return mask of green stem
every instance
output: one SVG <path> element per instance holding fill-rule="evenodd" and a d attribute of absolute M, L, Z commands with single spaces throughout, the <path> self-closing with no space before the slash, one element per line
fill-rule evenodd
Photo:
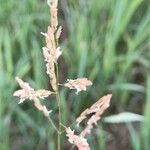
<path fill-rule="evenodd" d="M 54 129 L 58 132 L 59 131 L 54 123 L 50 117 L 51 116 L 48 116 L 48 120 L 52 125 Z"/>
<path fill-rule="evenodd" d="M 60 150 L 60 145 L 61 131 L 61 124 L 60 126 L 61 120 L 61 113 L 60 100 L 59 93 L 57 93 L 56 96 L 58 107 L 58 111 L 59 121 L 59 125 L 57 133 L 58 135 L 57 141 L 58 145 L 58 150 Z"/>
<path fill-rule="evenodd" d="M 58 68 L 58 64 L 56 62 L 56 72 L 57 86 L 56 98 L 58 107 L 58 113 L 59 121 L 58 119 L 59 123 L 58 127 L 59 126 L 57 133 L 58 137 L 57 138 L 57 142 L 58 146 L 57 144 L 58 148 L 56 149 L 60 150 L 61 149 L 60 146 L 61 142 L 60 144 L 61 138 L 61 119 L 62 121 L 61 114 L 61 108 L 60 99 L 59 88 L 58 84 L 59 76 Z"/>

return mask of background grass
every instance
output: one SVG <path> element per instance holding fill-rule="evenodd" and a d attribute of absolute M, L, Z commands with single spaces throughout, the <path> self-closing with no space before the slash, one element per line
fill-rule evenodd
<path fill-rule="evenodd" d="M 109 115 L 116 114 L 121 112 L 128 111 L 143 115 L 145 118 L 142 123 L 118 124 L 107 124 L 105 123 L 99 124 L 97 129 L 94 129 L 92 135 L 87 138 L 89 142 L 92 150 L 97 149 L 119 149 L 148 150 L 150 146 L 150 90 L 150 34 L 150 9 L 149 0 L 93 0 L 64 0 L 59 2 L 59 22 L 63 27 L 63 32 L 61 38 L 61 48 L 63 52 L 63 57 L 59 60 L 60 66 L 60 81 L 62 82 L 69 78 L 75 78 L 84 76 L 90 78 L 93 82 L 93 87 L 89 88 L 87 92 L 83 92 L 76 96 L 74 92 L 70 92 L 66 89 L 61 89 L 62 107 L 63 111 L 62 115 L 63 119 L 63 123 L 69 124 L 74 120 L 77 115 L 101 96 L 109 92 L 113 92 L 113 97 L 110 108 L 105 115 Z M 45 1 L 41 0 L 1 0 L 0 3 L 0 92 L 0 149 L 4 150 L 11 149 L 15 150 L 18 149 L 49 149 L 51 150 L 56 149 L 55 134 L 51 126 L 40 112 L 36 111 L 31 102 L 25 103 L 19 106 L 17 104 L 18 100 L 12 96 L 13 92 L 19 87 L 14 79 L 16 75 L 29 82 L 35 89 L 45 88 L 49 88 L 48 79 L 45 73 L 45 68 L 41 49 L 45 44 L 44 39 L 40 34 L 41 31 L 45 32 L 50 19 L 48 8 Z M 49 108 L 56 109 L 55 102 L 52 97 L 48 99 Z M 68 144 L 64 138 L 62 144 L 67 149 Z"/>

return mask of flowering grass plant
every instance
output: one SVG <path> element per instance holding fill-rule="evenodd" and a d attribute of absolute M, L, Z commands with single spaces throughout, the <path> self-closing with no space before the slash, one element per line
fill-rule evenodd
<path fill-rule="evenodd" d="M 44 116 L 48 118 L 55 129 L 57 133 L 57 150 L 61 150 L 61 137 L 64 132 L 65 131 L 69 142 L 74 145 L 72 148 L 75 146 L 80 150 L 90 150 L 90 147 L 86 139 L 86 135 L 91 133 L 91 129 L 92 129 L 94 125 L 96 125 L 98 120 L 100 120 L 102 114 L 109 106 L 110 100 L 112 96 L 111 94 L 106 95 L 101 98 L 89 108 L 85 110 L 77 117 L 76 122 L 78 128 L 79 124 L 85 120 L 87 121 L 84 129 L 78 134 L 74 133 L 74 131 L 71 126 L 67 127 L 62 123 L 61 111 L 61 100 L 59 86 L 67 87 L 67 88 L 76 90 L 76 94 L 78 94 L 82 91 L 86 91 L 87 86 L 91 86 L 92 82 L 88 79 L 86 78 L 68 79 L 67 82 L 63 83 L 59 83 L 58 62 L 57 62 L 62 53 L 59 46 L 58 42 L 61 34 L 62 28 L 61 26 L 58 26 L 58 14 L 57 16 L 58 10 L 57 8 L 58 4 L 58 0 L 48 0 L 48 4 L 50 8 L 51 20 L 50 25 L 49 25 L 46 33 L 41 32 L 41 34 L 45 36 L 46 45 L 43 49 L 43 53 L 44 59 L 46 63 L 46 72 L 49 77 L 50 84 L 52 88 L 51 90 L 52 91 L 43 89 L 37 90 L 33 89 L 30 85 L 22 80 L 18 77 L 16 77 L 16 79 L 21 89 L 18 90 L 14 92 L 14 96 L 16 96 L 20 98 L 20 100 L 19 104 L 23 103 L 24 102 L 29 99 L 33 101 L 35 107 L 44 114 Z M 53 94 L 56 98 L 56 100 L 58 108 L 58 125 L 50 118 L 52 111 L 46 106 L 42 104 L 41 99 L 43 99 L 49 96 Z M 65 129 L 64 131 L 63 128 Z"/>

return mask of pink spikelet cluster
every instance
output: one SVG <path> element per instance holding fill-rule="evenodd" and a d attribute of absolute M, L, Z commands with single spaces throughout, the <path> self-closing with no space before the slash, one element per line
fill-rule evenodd
<path fill-rule="evenodd" d="M 86 86 L 91 86 L 92 84 L 92 82 L 86 78 L 79 78 L 75 80 L 69 79 L 66 81 L 68 82 L 63 85 L 67 87 L 70 89 L 76 89 L 77 90 L 76 94 L 77 94 L 81 91 L 84 90 L 82 91 L 86 91 Z"/>
<path fill-rule="evenodd" d="M 85 128 L 83 130 L 79 135 L 75 135 L 73 129 L 72 131 L 70 127 L 66 128 L 66 134 L 67 132 L 66 136 L 68 137 L 68 141 L 73 144 L 77 146 L 79 150 L 89 150 L 90 148 L 88 144 L 86 139 L 85 138 L 86 135 L 91 133 L 91 129 L 92 129 L 94 124 L 96 125 L 98 121 L 99 119 L 100 121 L 101 116 L 104 112 L 109 106 L 110 101 L 112 96 L 113 95 L 109 94 L 105 96 L 104 96 L 101 98 L 89 108 L 88 108 L 80 114 L 80 116 L 76 119 L 77 123 L 77 126 L 79 126 L 79 125 L 82 121 L 88 117 L 88 115 L 93 114 L 89 119 L 88 118 L 87 124 Z"/>
<path fill-rule="evenodd" d="M 94 124 L 97 125 L 98 120 L 102 119 L 101 118 L 101 116 L 104 112 L 109 106 L 110 101 L 112 96 L 113 95 L 109 94 L 105 96 L 104 96 L 101 98 L 89 108 L 84 111 L 84 115 L 82 112 L 81 115 L 76 119 L 78 126 L 84 119 L 82 118 L 86 118 L 87 115 L 92 114 L 93 114 L 89 119 L 87 122 L 87 126 L 85 128 L 80 134 L 80 136 L 84 137 L 87 135 L 85 134 L 90 134 Z"/>
<path fill-rule="evenodd" d="M 21 88 L 21 89 L 14 92 L 13 96 L 21 97 L 20 98 L 20 100 L 19 104 L 23 103 L 26 99 L 33 100 L 35 107 L 40 111 L 42 111 L 45 116 L 48 117 L 48 116 L 51 111 L 48 111 L 46 107 L 47 106 L 42 105 L 39 99 L 39 98 L 43 98 L 42 99 L 47 97 L 52 94 L 52 92 L 47 90 L 42 89 L 40 90 L 35 91 L 33 88 L 31 88 L 29 84 L 20 79 L 21 78 L 16 77 L 16 79 Z"/>
<path fill-rule="evenodd" d="M 68 141 L 72 144 L 76 145 L 78 149 L 79 150 L 90 150 L 89 144 L 88 144 L 86 139 L 85 138 L 74 134 L 74 130 L 70 130 L 72 129 L 69 127 L 67 128 L 66 129 L 66 134 L 67 132 L 66 136 L 68 137 Z"/>
<path fill-rule="evenodd" d="M 57 91 L 57 82 L 55 68 L 56 63 L 57 65 L 57 60 L 62 53 L 60 50 L 60 46 L 59 48 L 57 45 L 56 39 L 58 42 L 59 36 L 60 38 L 61 31 L 62 29 L 60 25 L 58 28 L 58 22 L 57 13 L 58 9 L 57 11 L 58 0 L 48 0 L 47 2 L 50 8 L 51 20 L 51 24 L 48 26 L 47 33 L 45 33 L 41 32 L 41 34 L 45 36 L 46 45 L 47 46 L 43 47 L 43 53 L 46 63 L 46 71 L 49 76 L 50 80 L 50 83 L 54 91 Z"/>

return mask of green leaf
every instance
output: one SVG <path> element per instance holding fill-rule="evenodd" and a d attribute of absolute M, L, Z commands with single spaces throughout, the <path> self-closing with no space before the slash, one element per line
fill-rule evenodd
<path fill-rule="evenodd" d="M 112 115 L 104 118 L 103 121 L 106 123 L 121 123 L 136 122 L 142 122 L 144 119 L 145 118 L 141 115 L 140 115 L 133 113 L 128 112 L 124 112 L 116 115 Z"/>
<path fill-rule="evenodd" d="M 111 89 L 116 90 L 129 91 L 133 91 L 140 92 L 144 93 L 145 92 L 145 88 L 142 86 L 137 84 L 129 83 L 121 83 L 117 84 L 114 84 L 110 86 Z"/>

